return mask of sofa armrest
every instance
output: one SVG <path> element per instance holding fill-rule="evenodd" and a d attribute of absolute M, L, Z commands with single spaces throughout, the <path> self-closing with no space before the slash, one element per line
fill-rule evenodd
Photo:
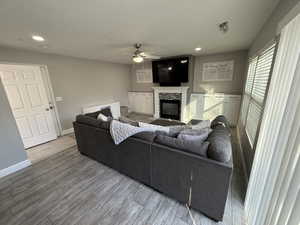
<path fill-rule="evenodd" d="M 231 161 L 226 163 L 220 162 L 176 149 L 155 143 L 152 146 L 152 176 L 153 186 L 160 188 L 162 192 L 169 192 L 171 189 L 171 196 L 182 202 L 187 203 L 190 201 L 191 207 L 196 209 L 213 219 L 218 221 L 222 220 L 226 203 L 233 166 Z"/>

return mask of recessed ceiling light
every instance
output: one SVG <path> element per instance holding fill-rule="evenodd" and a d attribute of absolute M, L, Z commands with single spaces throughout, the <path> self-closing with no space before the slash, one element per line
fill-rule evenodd
<path fill-rule="evenodd" d="M 35 41 L 40 42 L 46 41 L 45 40 L 42 36 L 36 35 L 32 35 L 32 39 Z"/>
<path fill-rule="evenodd" d="M 202 48 L 200 47 L 196 47 L 195 50 L 196 51 L 198 52 L 202 50 Z"/>

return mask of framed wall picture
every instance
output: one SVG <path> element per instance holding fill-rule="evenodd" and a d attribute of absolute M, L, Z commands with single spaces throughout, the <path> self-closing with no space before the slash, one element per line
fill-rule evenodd
<path fill-rule="evenodd" d="M 228 61 L 214 62 L 204 63 L 203 62 L 202 80 L 206 82 L 219 81 L 232 81 L 233 79 L 234 65 L 234 61 L 232 60 Z"/>
<path fill-rule="evenodd" d="M 137 83 L 152 83 L 152 70 L 150 69 L 139 69 L 137 70 L 136 71 L 136 77 Z"/>

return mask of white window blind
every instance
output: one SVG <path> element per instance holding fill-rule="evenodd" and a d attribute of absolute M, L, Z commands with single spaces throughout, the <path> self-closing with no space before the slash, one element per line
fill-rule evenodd
<path fill-rule="evenodd" d="M 258 127 L 259 124 L 262 111 L 262 106 L 256 103 L 255 101 L 251 100 L 250 101 L 247 118 L 246 123 L 246 131 L 249 138 L 249 140 L 251 144 L 251 146 L 253 146 L 255 139 Z"/>
<path fill-rule="evenodd" d="M 249 60 L 249 64 L 246 84 L 245 85 L 245 91 L 243 99 L 242 107 L 241 112 L 241 121 L 245 128 L 250 142 L 253 148 L 260 121 L 262 114 L 264 100 L 265 98 L 271 72 L 274 55 L 276 46 L 276 42 L 274 42 L 266 49 L 256 56 Z"/>
<path fill-rule="evenodd" d="M 247 115 L 248 111 L 248 108 L 250 101 L 249 95 L 247 95 L 245 94 L 243 98 L 242 106 L 241 111 L 241 120 L 243 125 L 245 126 L 246 124 Z"/>
<path fill-rule="evenodd" d="M 256 66 L 257 65 L 257 61 L 258 57 L 254 57 L 256 58 L 251 59 L 249 63 L 247 79 L 245 89 L 245 93 L 250 94 L 251 94 L 252 89 L 253 85 L 254 78 Z"/>

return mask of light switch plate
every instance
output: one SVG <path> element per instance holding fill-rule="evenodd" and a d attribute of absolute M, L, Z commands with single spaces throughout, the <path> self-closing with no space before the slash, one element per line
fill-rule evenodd
<path fill-rule="evenodd" d="M 56 98 L 56 102 L 60 102 L 64 100 L 63 99 L 62 97 L 56 97 L 55 100 Z"/>

